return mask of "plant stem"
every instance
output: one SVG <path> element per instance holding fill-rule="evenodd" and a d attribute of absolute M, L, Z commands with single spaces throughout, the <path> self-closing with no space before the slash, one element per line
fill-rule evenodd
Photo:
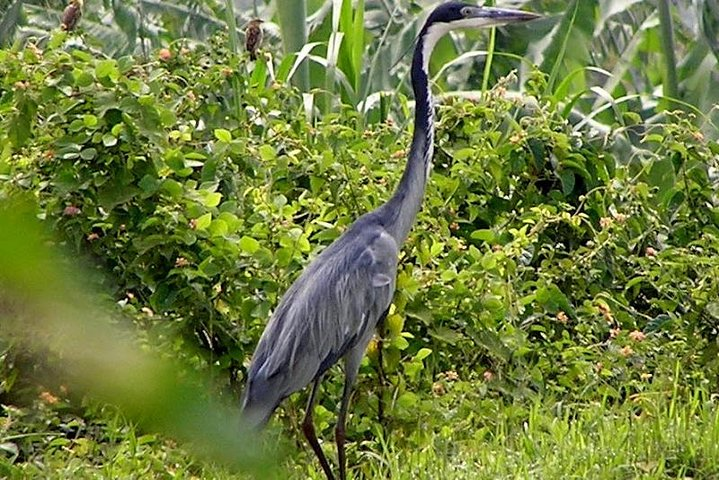
<path fill-rule="evenodd" d="M 484 73 L 483 71 L 482 91 L 483 95 L 487 91 L 489 83 L 489 78 L 491 71 L 492 63 L 496 40 L 496 28 L 492 27 L 490 31 L 489 38 L 489 43 L 487 47 L 487 55 L 485 60 Z M 489 0 L 486 2 L 487 6 L 491 6 L 494 4 L 493 0 Z"/>
<path fill-rule="evenodd" d="M 661 41 L 665 64 L 665 72 L 664 95 L 674 99 L 679 99 L 679 94 L 676 67 L 676 57 L 674 48 L 673 27 L 673 23 L 670 10 L 669 0 L 658 0 L 658 8 L 660 20 L 661 36 Z"/>
<path fill-rule="evenodd" d="M 240 46 L 239 38 L 237 32 L 237 28 L 233 5 L 232 0 L 226 0 L 225 3 L 226 10 L 225 15 L 225 21 L 227 25 L 228 31 L 228 35 L 230 46 L 231 51 L 235 54 L 239 54 L 239 44 Z"/>
<path fill-rule="evenodd" d="M 240 43 L 238 35 L 233 3 L 232 0 L 226 0 L 225 3 L 226 8 L 225 15 L 225 20 L 229 31 L 228 33 L 230 48 L 236 58 L 240 52 Z M 236 72 L 231 81 L 234 92 L 234 105 L 237 121 L 240 122 L 243 115 L 243 111 L 240 100 L 241 96 L 241 91 L 238 77 Z"/>
<path fill-rule="evenodd" d="M 580 0 L 574 0 L 572 7 L 572 13 L 571 18 L 567 18 L 565 13 L 565 18 L 561 21 L 566 24 L 566 29 L 557 57 L 554 62 L 547 84 L 547 91 L 553 91 L 555 82 L 559 74 L 560 69 L 565 56 L 569 40 L 576 21 Z"/>

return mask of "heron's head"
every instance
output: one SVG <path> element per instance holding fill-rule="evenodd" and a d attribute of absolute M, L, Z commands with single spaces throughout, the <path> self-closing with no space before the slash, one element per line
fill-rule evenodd
<path fill-rule="evenodd" d="M 421 62 L 422 70 L 428 72 L 428 64 L 431 53 L 438 40 L 451 30 L 462 28 L 485 28 L 529 21 L 541 17 L 537 14 L 516 10 L 491 7 L 482 7 L 455 1 L 450 1 L 440 5 L 434 9 L 427 19 L 420 35 L 420 43 L 416 52 L 416 61 Z"/>
<path fill-rule="evenodd" d="M 450 1 L 439 6 L 432 12 L 427 20 L 426 25 L 429 29 L 435 28 L 444 32 L 460 28 L 484 28 L 528 21 L 541 17 L 537 14 L 517 10 L 489 7 L 482 7 L 454 1 Z"/>

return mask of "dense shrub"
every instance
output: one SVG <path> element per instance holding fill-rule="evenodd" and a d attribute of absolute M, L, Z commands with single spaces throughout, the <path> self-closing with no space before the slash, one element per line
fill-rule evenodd
<path fill-rule="evenodd" d="M 394 304 L 387 323 L 385 361 L 392 386 L 383 394 L 394 422 L 409 429 L 442 405 L 486 416 L 481 398 L 530 399 L 539 393 L 569 400 L 618 400 L 669 379 L 680 361 L 688 381 L 718 387 L 716 328 L 719 318 L 719 210 L 716 142 L 706 142 L 685 113 L 675 112 L 670 123 L 645 129 L 629 114 L 616 134 L 600 137 L 573 129 L 556 105 L 543 99 L 543 76 L 538 73 L 524 99 L 512 100 L 501 85 L 480 102 L 448 100 L 440 107 L 435 165 L 423 210 L 403 252 Z M 0 199 L 27 191 L 39 200 L 39 216 L 55 228 L 61 240 L 96 266 L 119 306 L 149 332 L 148 342 L 161 341 L 241 389 L 244 367 L 275 303 L 304 265 L 359 215 L 387 199 L 402 172 L 409 136 L 405 117 L 366 127 L 351 109 L 310 121 L 303 98 L 286 85 L 273 84 L 219 44 L 190 51 L 179 46 L 148 64 L 129 57 L 112 60 L 62 48 L 63 34 L 57 34 L 44 49 L 0 50 Z M 359 394 L 355 411 L 365 415 L 352 426 L 359 432 L 371 429 L 377 409 L 375 396 Z M 371 345 L 360 390 L 375 389 L 376 345 Z M 327 408 L 339 397 L 340 381 L 328 383 Z M 332 415 L 320 409 L 318 419 L 325 429 Z M 285 412 L 293 416 L 297 405 L 290 403 Z"/>

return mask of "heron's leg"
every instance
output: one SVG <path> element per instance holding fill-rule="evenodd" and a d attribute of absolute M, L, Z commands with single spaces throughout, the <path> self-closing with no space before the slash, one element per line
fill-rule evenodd
<path fill-rule="evenodd" d="M 381 426 L 384 426 L 384 402 L 383 397 L 386 380 L 384 373 L 383 356 L 383 343 L 385 332 L 385 321 L 390 308 L 387 309 L 380 318 L 377 325 L 377 331 L 378 339 L 377 343 L 378 361 L 378 379 L 379 383 L 378 402 L 378 421 Z"/>
<path fill-rule="evenodd" d="M 327 460 L 318 441 L 313 422 L 313 411 L 317 393 L 322 377 L 320 374 L 314 381 L 308 401 L 304 418 L 302 424 L 303 432 L 310 445 L 317 457 L 328 480 L 334 480 L 334 476 Z"/>
<path fill-rule="evenodd" d="M 345 358 L 345 381 L 338 418 L 336 426 L 336 440 L 340 473 L 340 480 L 346 480 L 346 459 L 344 446 L 346 438 L 345 430 L 346 416 L 352 393 L 353 386 L 355 382 L 359 369 L 362 357 L 366 347 L 366 343 L 360 347 L 356 346 L 349 352 Z"/>
<path fill-rule="evenodd" d="M 378 402 L 378 421 L 380 425 L 384 425 L 384 401 L 383 397 L 384 393 L 384 388 L 386 383 L 384 374 L 383 363 L 383 356 L 382 352 L 383 348 L 383 341 L 382 334 L 380 334 L 377 344 L 378 352 L 378 379 L 379 383 Z"/>

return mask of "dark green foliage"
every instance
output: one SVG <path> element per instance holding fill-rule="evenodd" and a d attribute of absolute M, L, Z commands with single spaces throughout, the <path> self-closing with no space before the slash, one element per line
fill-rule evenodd
<path fill-rule="evenodd" d="M 419 422 L 454 403 L 464 419 L 493 415 L 476 396 L 512 402 L 544 395 L 569 401 L 619 401 L 669 380 L 678 361 L 688 381 L 718 387 L 716 328 L 719 321 L 719 212 L 716 198 L 719 145 L 705 141 L 685 114 L 675 113 L 670 123 L 636 131 L 633 143 L 614 144 L 574 130 L 545 96 L 546 77 L 536 73 L 527 96 L 520 101 L 506 99 L 502 85 L 478 103 L 449 101 L 439 109 L 436 159 L 425 204 L 402 256 L 394 306 L 387 320 L 386 365 L 392 386 L 384 393 L 392 424 L 423 436 Z M 307 262 L 360 215 L 388 199 L 402 172 L 410 132 L 389 121 L 359 132 L 360 117 L 349 109 L 309 122 L 301 96 L 286 85 L 271 84 L 220 45 L 190 51 L 177 47 L 164 59 L 142 64 L 133 58 L 99 59 L 84 52 L 58 49 L 64 34 L 58 34 L 43 52 L 33 48 L 0 51 L 0 200 L 27 191 L 39 199 L 39 215 L 58 232 L 59 238 L 101 272 L 105 287 L 121 308 L 149 332 L 148 343 L 160 343 L 241 390 L 244 367 L 274 305 Z M 356 399 L 354 435 L 375 430 L 376 418 L 376 351 L 372 346 Z M 436 404 L 432 396 L 446 393 L 451 371 L 482 390 L 458 391 Z M 329 381 L 324 405 L 330 410 L 342 384 Z M 321 428 L 327 429 L 333 416 L 321 408 L 316 414 Z M 295 417 L 299 403 L 291 400 L 284 412 Z M 5 382 L 14 372 L 2 370 Z"/>

